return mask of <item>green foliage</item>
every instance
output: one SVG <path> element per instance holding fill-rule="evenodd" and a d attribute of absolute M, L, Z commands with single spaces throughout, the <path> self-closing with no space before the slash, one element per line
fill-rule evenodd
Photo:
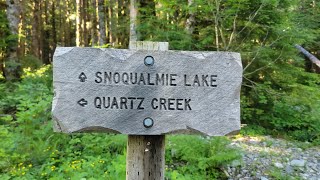
<path fill-rule="evenodd" d="M 4 53 L 7 46 L 6 38 L 9 36 L 9 31 L 10 33 L 8 26 L 8 22 L 6 17 L 6 13 L 4 8 L 0 8 L 0 38 L 1 36 L 0 41 L 0 56 L 1 58 L 1 54 Z"/>
<path fill-rule="evenodd" d="M 236 51 L 241 53 L 244 70 L 244 80 L 241 94 L 242 122 L 250 125 L 261 126 L 275 135 L 286 134 L 297 140 L 306 141 L 317 141 L 320 135 L 319 117 L 319 75 L 305 72 L 303 60 L 298 54 L 293 44 L 305 44 L 319 48 L 319 14 L 320 4 L 313 1 L 285 0 L 274 0 L 270 1 L 262 0 L 249 0 L 207 1 L 194 0 L 192 5 L 188 6 L 185 2 L 160 0 L 161 7 L 156 8 L 157 17 L 150 15 L 150 7 L 141 9 L 146 12 L 141 15 L 140 25 L 138 29 L 142 35 L 142 40 L 168 41 L 171 49 L 198 50 L 215 50 Z M 192 34 L 188 34 L 185 28 L 185 22 L 191 11 L 194 15 L 196 20 Z"/>
<path fill-rule="evenodd" d="M 27 55 L 23 57 L 20 60 L 22 68 L 31 68 L 29 69 L 34 70 L 40 68 L 42 64 L 41 60 L 31 55 Z"/>
<path fill-rule="evenodd" d="M 319 100 L 320 94 L 319 90 L 320 79 L 319 75 L 306 72 L 301 68 L 297 68 L 290 65 L 282 65 L 282 68 L 274 68 L 273 72 L 269 74 L 266 74 L 262 77 L 269 80 L 255 86 L 242 100 L 242 116 L 245 123 L 254 123 L 261 125 L 274 131 L 275 134 L 282 135 L 286 134 L 297 140 L 304 141 L 314 141 L 319 139 L 320 131 L 320 120 Z"/>
<path fill-rule="evenodd" d="M 258 136 L 265 135 L 267 134 L 267 130 L 261 126 L 255 125 L 250 125 L 246 126 L 242 128 L 241 127 L 241 132 L 239 132 L 243 135 L 250 136 Z"/>
<path fill-rule="evenodd" d="M 273 168 L 269 173 L 268 172 L 269 176 L 275 179 L 284 180 L 288 180 L 299 179 L 301 178 L 294 178 L 290 176 L 283 173 L 281 169 Z"/>
<path fill-rule="evenodd" d="M 53 133 L 50 113 L 51 109 L 52 91 L 52 70 L 51 66 L 45 66 L 35 70 L 29 68 L 24 70 L 21 82 L 0 84 L 0 90 L 3 90 L 0 96 L 0 114 L 6 114 L 0 117 L 0 137 L 3 141 L 0 144 L 0 179 L 83 179 L 97 179 L 97 178 L 114 180 L 121 179 L 125 179 L 126 157 L 126 146 L 127 136 L 96 133 L 85 133 L 67 134 Z M 229 141 L 224 138 L 215 138 L 209 139 L 197 136 L 169 136 L 168 145 L 166 149 L 168 167 L 166 176 L 172 179 L 195 179 L 192 177 L 206 178 L 217 178 L 222 177 L 221 172 L 219 168 L 239 157 L 237 151 L 228 147 Z"/>
<path fill-rule="evenodd" d="M 184 22 L 187 10 L 187 6 L 184 1 L 178 1 L 162 0 L 158 2 L 162 5 L 154 9 L 150 9 L 150 6 L 142 7 L 138 10 L 143 13 L 140 13 L 138 18 L 140 21 L 137 28 L 139 40 L 164 41 L 169 42 L 170 49 L 179 50 L 191 50 L 193 43 L 192 37 L 185 31 Z"/>
<path fill-rule="evenodd" d="M 228 147 L 229 141 L 227 138 L 223 137 L 207 138 L 209 139 L 198 136 L 183 136 L 170 136 L 167 144 L 166 159 L 169 167 L 167 175 L 170 179 L 217 179 L 226 178 L 220 172 L 220 168 L 226 165 L 234 160 L 239 158 L 240 154 L 234 149 Z"/>
<path fill-rule="evenodd" d="M 186 1 L 158 0 L 157 6 L 145 5 L 140 9 L 138 33 L 141 40 L 168 41 L 171 49 L 180 50 L 214 50 L 235 51 L 241 53 L 244 70 L 244 76 L 241 94 L 241 112 L 242 122 L 249 125 L 241 130 L 244 135 L 264 135 L 269 133 L 280 136 L 288 136 L 295 140 L 306 141 L 311 141 L 315 144 L 320 144 L 320 74 L 306 72 L 303 59 L 292 45 L 300 44 L 314 52 L 319 51 L 320 27 L 319 19 L 320 3 L 310 0 L 246 0 L 208 1 L 196 0 L 189 6 Z M 23 65 L 24 70 L 21 82 L 0 83 L 0 179 L 94 179 L 98 177 L 105 179 L 125 179 L 126 136 L 118 135 L 94 134 L 74 134 L 70 135 L 53 133 L 50 114 L 52 95 L 52 68 L 48 66 L 41 67 L 40 61 L 32 56 L 26 56 L 21 59 L 21 64 L 6 64 L 7 68 Z M 169 136 L 167 143 L 166 156 L 166 162 L 167 166 L 166 175 L 169 179 L 221 179 L 225 178 L 219 169 L 240 156 L 236 151 L 228 147 L 228 141 L 224 138 L 205 138 L 197 136 Z M 18 37 L 10 35 L 5 11 L 3 7 L 0 11 L 0 59 L 3 63 L 8 47 L 17 42 Z M 118 21 L 122 23 L 113 34 L 117 37 L 125 40 L 124 33 L 128 27 L 128 17 L 119 16 Z M 186 28 L 186 21 L 190 16 L 190 12 L 195 16 L 194 31 L 190 33 Z M 285 178 L 276 170 L 269 174 L 275 178 Z M 48 24 L 44 26 L 46 31 L 54 28 Z M 110 43 L 101 47 L 111 47 Z M 30 23 L 32 19 L 25 19 Z M 32 9 L 31 5 L 27 8 Z"/>
<path fill-rule="evenodd" d="M 69 177 L 77 178 L 90 177 L 104 177 L 108 179 L 117 179 L 116 177 L 124 178 L 125 174 L 125 156 L 124 152 L 126 143 L 126 136 L 106 136 L 103 134 L 76 134 L 72 135 L 56 134 L 52 133 L 51 114 L 50 116 L 52 95 L 52 71 L 50 66 L 46 66 L 34 71 L 29 68 L 24 70 L 23 80 L 19 83 L 1 84 L 0 88 L 5 90 L 0 99 L 1 105 L 0 112 L 8 114 L 0 117 L 0 137 L 5 142 L 0 144 L 0 167 L 1 179 L 10 177 L 15 178 L 23 177 L 27 179 L 32 179 L 36 177 L 59 179 L 65 179 Z"/>

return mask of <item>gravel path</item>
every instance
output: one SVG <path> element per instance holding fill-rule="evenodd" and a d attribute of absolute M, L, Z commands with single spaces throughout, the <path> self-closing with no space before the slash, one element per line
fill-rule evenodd
<path fill-rule="evenodd" d="M 233 139 L 231 145 L 233 147 L 239 148 L 242 153 L 242 160 L 238 161 L 235 161 L 225 169 L 225 173 L 229 176 L 229 180 L 240 180 L 251 179 L 255 180 L 288 179 L 320 180 L 320 147 L 315 147 L 307 148 L 311 145 L 307 143 L 295 143 L 279 139 L 275 139 L 268 136 L 262 137 L 242 137 Z"/>

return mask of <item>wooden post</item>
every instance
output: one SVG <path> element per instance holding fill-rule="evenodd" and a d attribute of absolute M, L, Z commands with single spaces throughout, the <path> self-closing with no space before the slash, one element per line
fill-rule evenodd
<path fill-rule="evenodd" d="M 165 135 L 129 135 L 128 139 L 127 148 L 126 171 L 126 180 L 164 180 L 165 154 Z M 130 41 L 129 49 L 152 50 L 158 50 L 163 51 L 168 50 L 168 42 L 158 42 L 136 41 Z"/>
<path fill-rule="evenodd" d="M 127 180 L 164 180 L 165 153 L 165 135 L 158 135 L 154 136 L 150 135 L 129 135 L 128 139 L 127 148 L 126 177 Z"/>

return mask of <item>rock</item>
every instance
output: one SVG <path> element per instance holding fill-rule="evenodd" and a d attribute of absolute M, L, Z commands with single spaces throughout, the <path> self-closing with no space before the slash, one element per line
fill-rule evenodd
<path fill-rule="evenodd" d="M 305 166 L 305 162 L 306 164 L 305 160 L 299 160 L 295 159 L 291 161 L 290 164 L 292 166 L 302 167 Z"/>
<path fill-rule="evenodd" d="M 235 180 L 256 179 L 260 179 L 265 180 L 269 178 L 274 179 L 266 175 L 277 168 L 282 178 L 283 177 L 287 177 L 291 179 L 320 180 L 320 148 L 316 147 L 304 149 L 297 147 L 296 144 L 283 140 L 271 138 L 267 140 L 273 142 L 273 149 L 267 147 L 261 142 L 256 144 L 252 141 L 248 141 L 248 137 L 240 140 L 236 138 L 236 143 L 242 151 L 242 158 L 241 165 L 234 168 L 230 165 L 232 172 L 230 173 L 231 177 Z M 278 152 L 275 155 L 274 152 Z"/>
<path fill-rule="evenodd" d="M 251 139 L 248 141 L 250 144 L 257 145 L 259 142 L 257 140 Z"/>
<path fill-rule="evenodd" d="M 261 175 L 260 180 L 267 180 L 269 179 L 263 176 L 262 177 Z"/>
<path fill-rule="evenodd" d="M 300 148 L 291 148 L 295 151 L 302 152 L 302 149 Z"/>
<path fill-rule="evenodd" d="M 320 177 L 309 177 L 309 180 L 319 180 L 320 178 Z"/>
<path fill-rule="evenodd" d="M 284 167 L 282 163 L 277 162 L 273 164 L 275 165 L 274 166 L 281 169 L 284 168 Z"/>
<path fill-rule="evenodd" d="M 227 167 L 228 174 L 229 173 L 231 172 L 231 168 L 229 167 Z"/>
<path fill-rule="evenodd" d="M 291 174 L 293 173 L 293 168 L 289 165 L 287 165 L 285 169 L 286 173 Z"/>
<path fill-rule="evenodd" d="M 308 178 L 309 180 L 308 176 L 309 178 L 308 174 L 301 174 L 301 176 L 302 178 L 307 180 Z"/>
<path fill-rule="evenodd" d="M 309 173 L 313 173 L 316 172 L 312 169 L 309 169 L 308 171 Z"/>
<path fill-rule="evenodd" d="M 253 159 L 255 157 L 251 154 L 248 154 L 246 155 L 248 159 Z"/>
<path fill-rule="evenodd" d="M 236 167 L 241 166 L 241 161 L 239 160 L 234 160 L 233 162 L 232 160 L 231 167 Z"/>

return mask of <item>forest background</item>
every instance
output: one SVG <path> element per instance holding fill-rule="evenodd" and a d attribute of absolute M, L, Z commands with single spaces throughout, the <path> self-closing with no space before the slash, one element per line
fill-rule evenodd
<path fill-rule="evenodd" d="M 294 47 L 297 43 L 319 58 L 320 54 L 320 2 L 315 0 L 180 0 L 176 1 L 164 0 L 63 0 L 52 1 L 48 0 L 0 0 L 0 175 L 1 179 L 42 177 L 46 179 L 50 178 L 85 177 L 106 177 L 110 179 L 125 178 L 125 155 L 126 137 L 121 135 L 89 134 L 78 134 L 66 135 L 53 133 L 50 114 L 52 97 L 52 57 L 56 46 L 68 46 L 118 48 L 128 48 L 129 40 L 158 41 L 167 41 L 171 50 L 232 51 L 241 53 L 244 70 L 243 82 L 241 92 L 241 121 L 248 126 L 243 128 L 242 134 L 267 134 L 292 140 L 307 141 L 316 145 L 320 145 L 320 69 Z M 225 137 L 208 139 L 196 136 L 170 136 L 167 140 L 167 162 L 168 167 L 166 176 L 170 179 L 205 178 L 222 176 L 220 167 L 238 157 L 237 153 L 227 147 L 228 141 Z"/>

